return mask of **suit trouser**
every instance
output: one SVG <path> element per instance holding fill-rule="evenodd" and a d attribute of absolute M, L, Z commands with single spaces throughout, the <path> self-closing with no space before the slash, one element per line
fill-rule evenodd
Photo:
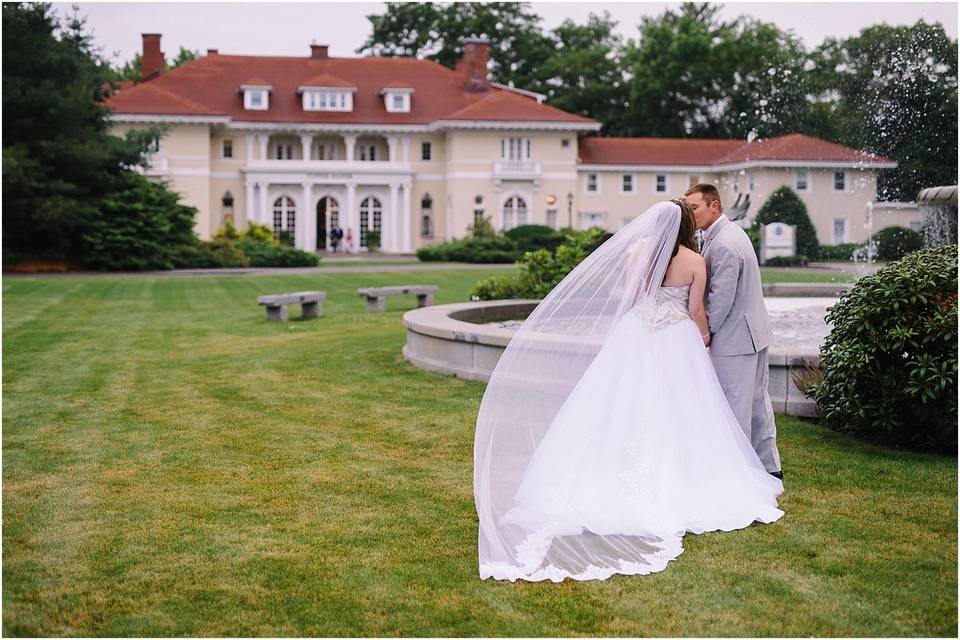
<path fill-rule="evenodd" d="M 728 402 L 747 436 L 767 471 L 781 471 L 780 457 L 776 444 L 776 427 L 768 387 L 769 380 L 768 349 L 764 348 L 757 353 L 731 356 L 711 356 L 718 379 Z"/>

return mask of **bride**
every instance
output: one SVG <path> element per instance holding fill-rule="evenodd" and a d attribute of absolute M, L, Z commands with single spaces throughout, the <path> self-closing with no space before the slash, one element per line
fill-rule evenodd
<path fill-rule="evenodd" d="M 491 376 L 479 410 L 475 444 L 474 493 L 479 519 L 479 577 L 515 581 L 605 579 L 614 574 L 646 574 L 659 571 L 682 553 L 683 534 L 745 528 L 755 521 L 770 523 L 784 515 L 777 505 L 783 482 L 767 473 L 726 401 L 708 356 L 709 332 L 703 301 L 706 273 L 703 259 L 696 253 L 694 213 L 684 200 L 656 204 L 615 234 L 577 266 L 542 300 L 513 336 Z"/>

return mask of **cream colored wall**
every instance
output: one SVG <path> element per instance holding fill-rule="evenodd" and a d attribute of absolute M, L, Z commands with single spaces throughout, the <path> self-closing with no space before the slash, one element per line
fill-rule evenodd
<path fill-rule="evenodd" d="M 518 196 L 524 199 L 527 206 L 527 224 L 547 224 L 547 209 L 557 209 L 558 226 L 566 225 L 566 194 L 572 192 L 576 196 L 577 135 L 571 132 L 485 131 L 447 131 L 442 145 L 445 152 L 442 164 L 452 215 L 451 238 L 461 238 L 467 235 L 473 223 L 475 209 L 484 209 L 484 217 L 490 218 L 496 229 L 503 229 L 503 206 L 510 197 Z M 509 137 L 531 139 L 531 156 L 528 162 L 540 164 L 539 181 L 502 179 L 498 188 L 495 182 L 494 163 L 500 160 L 500 140 Z M 552 195 L 556 199 L 554 205 L 547 205 L 547 197 Z M 446 236 L 439 234 L 439 227 L 435 242 L 443 242 Z M 479 205 L 474 201 L 479 195 L 484 200 Z M 569 143 L 565 148 L 562 142 L 565 138 Z"/>
<path fill-rule="evenodd" d="M 820 244 L 834 245 L 833 229 L 834 219 L 841 218 L 846 220 L 847 233 L 845 242 L 864 242 L 868 233 L 863 224 L 867 203 L 876 200 L 876 170 L 840 169 L 846 173 L 846 188 L 842 191 L 833 190 L 834 169 L 807 168 L 808 191 L 797 191 L 797 171 L 792 168 L 760 168 L 752 170 L 754 175 L 754 189 L 751 193 L 750 222 L 756 217 L 757 213 L 773 192 L 784 186 L 791 187 L 804 203 L 816 231 Z M 737 172 L 736 176 L 728 173 L 721 176 L 720 182 L 726 187 L 721 190 L 722 197 L 726 203 L 732 203 L 736 197 L 731 185 L 736 181 L 741 192 L 747 192 L 747 177 L 745 172 Z"/>
<path fill-rule="evenodd" d="M 601 170 L 578 170 L 577 209 L 584 213 L 606 213 L 604 227 L 612 232 L 618 230 L 625 220 L 641 213 L 656 202 L 681 196 L 693 180 L 715 184 L 718 188 L 725 207 L 733 206 L 739 194 L 750 194 L 751 204 L 746 224 L 750 224 L 772 193 L 784 185 L 796 190 L 796 171 L 791 168 L 758 168 L 733 172 L 711 173 L 691 171 L 627 171 L 612 166 Z M 861 242 L 866 240 L 867 232 L 863 225 L 865 207 L 876 198 L 876 171 L 846 169 L 846 189 L 842 192 L 833 190 L 833 169 L 808 169 L 808 191 L 796 193 L 806 205 L 820 242 L 824 244 L 833 244 L 833 226 L 835 218 L 846 218 L 847 242 Z M 634 175 L 635 194 L 626 194 L 621 192 L 621 177 L 625 172 Z M 656 173 L 665 173 L 668 177 L 667 192 L 662 194 L 654 191 Z M 588 173 L 598 173 L 599 194 L 586 192 Z M 749 173 L 753 173 L 753 190 L 749 189 Z"/>
<path fill-rule="evenodd" d="M 639 215 L 658 202 L 680 197 L 693 182 L 714 182 L 718 174 L 686 171 L 635 171 L 612 167 L 604 170 L 582 169 L 578 171 L 575 212 L 585 214 L 600 213 L 605 214 L 603 226 L 606 230 L 615 232 L 630 220 Z M 621 188 L 623 175 L 632 175 L 634 182 L 634 193 L 624 193 Z M 588 174 L 597 173 L 599 192 L 587 192 Z M 659 173 L 667 176 L 666 192 L 656 192 L 656 177 Z M 585 228 L 588 223 L 578 224 L 576 228 Z"/>

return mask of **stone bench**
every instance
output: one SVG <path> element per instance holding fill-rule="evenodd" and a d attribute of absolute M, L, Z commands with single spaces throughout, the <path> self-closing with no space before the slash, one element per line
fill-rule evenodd
<path fill-rule="evenodd" d="M 302 318 L 314 318 L 320 316 L 320 303 L 326 298 L 326 293 L 322 291 L 306 291 L 290 293 L 259 296 L 257 300 L 258 305 L 266 306 L 267 321 L 286 321 L 288 317 L 288 304 L 301 304 Z"/>
<path fill-rule="evenodd" d="M 438 286 L 426 285 L 415 285 L 413 286 L 396 286 L 361 288 L 357 290 L 358 295 L 367 297 L 367 311 L 377 311 L 381 312 L 385 310 L 385 297 L 399 295 L 417 295 L 417 308 L 433 305 L 433 296 L 438 291 Z"/>

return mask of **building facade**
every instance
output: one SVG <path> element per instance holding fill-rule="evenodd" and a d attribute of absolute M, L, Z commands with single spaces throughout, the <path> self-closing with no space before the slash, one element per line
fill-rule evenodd
<path fill-rule="evenodd" d="M 489 42 L 468 40 L 463 58 L 453 70 L 428 61 L 409 58 L 331 58 L 326 46 L 311 45 L 309 57 L 226 56 L 215 51 L 165 73 L 159 34 L 144 34 L 142 83 L 123 83 L 108 100 L 115 135 L 154 124 L 167 128 L 150 149 L 148 176 L 166 181 L 199 211 L 196 232 L 207 239 L 229 220 L 241 228 L 253 221 L 290 236 L 296 247 L 309 251 L 326 250 L 331 227 L 349 230 L 359 251 L 367 250 L 367 233 L 377 230 L 383 252 L 403 253 L 465 235 L 479 218 L 489 218 L 498 230 L 529 223 L 583 228 L 595 225 L 614 231 L 658 200 L 679 196 L 694 181 L 712 181 L 720 187 L 725 202 L 750 193 L 753 214 L 774 189 L 785 184 L 795 188 L 807 204 L 822 243 L 853 242 L 865 238 L 864 213 L 875 198 L 877 170 L 896 166 L 890 160 L 798 134 L 757 142 L 596 137 L 602 123 L 543 104 L 543 96 L 488 81 Z M 898 207 L 888 216 L 905 226 L 909 211 Z"/>

